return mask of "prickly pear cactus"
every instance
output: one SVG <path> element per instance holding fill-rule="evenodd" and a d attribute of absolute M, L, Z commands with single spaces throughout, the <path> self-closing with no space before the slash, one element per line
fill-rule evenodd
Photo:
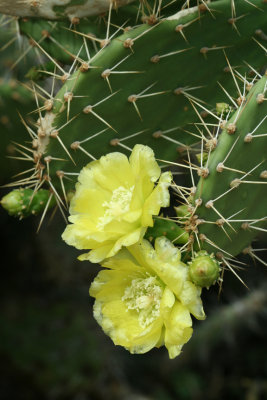
<path fill-rule="evenodd" d="M 219 137 L 217 146 L 210 156 L 208 161 L 202 167 L 200 172 L 201 176 L 195 197 L 195 205 L 199 206 L 196 212 L 200 220 L 199 231 L 205 248 L 213 251 L 223 249 L 234 256 L 248 246 L 262 225 L 266 225 L 267 217 L 267 206 L 265 201 L 267 194 L 267 171 L 266 151 L 266 143 L 267 111 L 264 102 L 267 86 L 267 75 L 265 74 L 247 93 L 245 92 L 241 100 L 241 104 L 231 118 L 223 123 L 225 127 Z"/>
<path fill-rule="evenodd" d="M 20 33 L 29 40 L 27 52 L 35 51 L 38 61 L 27 73 L 36 102 L 37 119 L 23 122 L 32 142 L 19 144 L 22 161 L 31 161 L 32 168 L 21 172 L 24 178 L 9 185 L 25 186 L 24 191 L 15 189 L 1 201 L 9 213 L 22 217 L 42 211 L 41 224 L 48 209 L 56 204 L 64 216 L 69 207 L 69 224 L 63 234 L 63 240 L 81 250 L 89 251 L 78 258 L 100 263 L 104 267 L 93 283 L 89 293 L 95 298 L 94 315 L 98 322 L 115 343 L 123 346 L 132 352 L 142 353 L 165 344 L 171 358 L 175 358 L 192 335 L 191 313 L 199 320 L 205 317 L 200 296 L 203 287 L 222 282 L 223 271 L 229 268 L 236 276 L 234 258 L 243 251 L 258 259 L 250 245 L 260 232 L 266 232 L 267 220 L 267 163 L 266 159 L 267 121 L 266 94 L 267 86 L 266 63 L 266 1 L 222 0 L 198 3 L 177 1 L 170 5 L 163 2 L 131 2 L 96 1 L 34 2 L 26 2 L 24 8 L 15 1 L 7 3 L 0 0 L 0 8 L 6 6 L 5 13 L 38 18 L 19 20 Z M 61 21 L 52 23 L 44 19 Z"/>
<path fill-rule="evenodd" d="M 45 0 L 37 1 L 29 0 L 0 0 L 0 12 L 3 13 L 21 17 L 39 17 L 51 20 L 68 17 L 71 21 L 75 18 L 86 17 L 86 16 L 95 15 L 105 12 L 111 5 L 118 6 L 128 3 L 133 0 L 117 0 L 115 1 L 103 0 Z"/>
<path fill-rule="evenodd" d="M 22 189 L 15 190 L 11 192 L 2 198 L 1 203 L 4 208 L 11 215 L 17 217 L 21 219 L 27 217 L 31 215 L 36 215 L 43 211 L 45 205 L 47 205 L 47 208 L 52 207 L 55 203 L 54 199 L 51 193 L 47 190 L 41 189 L 36 193 L 31 189 L 24 189 L 20 188 Z M 51 202 L 52 198 L 54 200 Z"/>
<path fill-rule="evenodd" d="M 256 8 L 245 2 L 239 2 L 235 10 L 242 15 L 248 11 L 254 23 L 248 29 L 245 17 L 238 20 L 238 34 L 227 18 L 231 10 L 229 2 L 224 0 L 214 3 L 213 10 L 216 18 L 206 10 L 201 16 L 197 8 L 171 18 L 153 26 L 145 25 L 130 30 L 113 40 L 109 40 L 92 58 L 73 60 L 77 71 L 70 75 L 60 68 L 57 77 L 64 81 L 64 85 L 57 95 L 46 100 L 44 107 L 48 112 L 44 115 L 40 113 L 36 140 L 34 140 L 35 158 L 41 161 L 46 166 L 49 159 L 49 178 L 56 189 L 61 185 L 58 175 L 62 178 L 65 174 L 77 172 L 90 160 L 99 158 L 102 154 L 119 150 L 126 153 L 137 142 L 149 145 L 155 152 L 157 157 L 171 162 L 177 158 L 177 152 L 196 141 L 197 130 L 191 124 L 198 121 L 196 109 L 198 104 L 215 103 L 223 97 L 224 93 L 235 91 L 234 84 L 227 62 L 228 57 L 234 65 L 239 63 L 240 57 L 257 69 L 263 67 L 265 60 L 264 52 L 252 39 L 256 27 L 264 26 L 265 15 Z M 210 33 L 221 26 L 221 35 L 216 40 L 216 46 Z M 206 104 L 200 113 L 205 117 L 211 107 Z M 191 61 L 193 57 L 198 61 L 198 71 L 194 72 L 195 66 Z M 247 68 L 245 63 L 237 72 L 241 75 Z M 65 181 L 66 188 L 71 188 L 71 181 Z M 217 81 L 222 86 L 223 90 L 219 89 Z M 169 77 L 166 81 L 164 74 Z"/>

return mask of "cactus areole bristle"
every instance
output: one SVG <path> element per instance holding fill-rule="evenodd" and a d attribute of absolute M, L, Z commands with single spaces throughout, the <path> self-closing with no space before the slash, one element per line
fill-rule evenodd
<path fill-rule="evenodd" d="M 218 262 L 214 259 L 212 255 L 210 255 L 205 251 L 199 251 L 196 256 L 191 263 L 189 267 L 189 273 L 192 280 L 195 284 L 201 287 L 206 287 L 208 288 L 216 282 L 219 276 L 219 272 L 220 270 Z"/>

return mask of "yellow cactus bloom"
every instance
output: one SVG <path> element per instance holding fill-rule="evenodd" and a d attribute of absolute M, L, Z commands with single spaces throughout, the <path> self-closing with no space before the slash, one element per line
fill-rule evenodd
<path fill-rule="evenodd" d="M 124 154 L 116 152 L 108 154 L 88 164 L 80 173 L 76 187 L 76 192 L 70 203 L 70 215 L 69 220 L 72 224 L 68 225 L 63 233 L 62 238 L 69 244 L 74 246 L 78 249 L 91 250 L 90 252 L 80 256 L 79 260 L 89 260 L 93 262 L 99 262 L 106 258 L 114 256 L 123 246 L 130 246 L 142 239 L 148 226 L 153 226 L 153 215 L 158 215 L 161 207 L 169 206 L 169 193 L 168 188 L 171 182 L 172 177 L 170 172 L 166 172 L 161 175 L 161 171 L 155 159 L 153 151 L 147 146 L 136 144 L 129 159 Z"/>
<path fill-rule="evenodd" d="M 198 319 L 204 319 L 205 317 L 200 296 L 202 290 L 190 281 L 188 266 L 180 261 L 180 251 L 165 237 L 156 238 L 155 250 L 148 241 L 144 240 L 127 248 L 121 250 L 118 254 L 102 263 L 107 269 L 100 271 L 91 286 L 90 293 L 96 300 L 94 306 L 94 316 L 103 329 L 105 333 L 109 335 L 115 344 L 123 346 L 132 353 L 144 353 L 155 347 L 159 347 L 165 344 L 171 358 L 176 357 L 181 351 L 182 347 L 190 338 L 192 334 L 192 322 L 190 312 Z"/>

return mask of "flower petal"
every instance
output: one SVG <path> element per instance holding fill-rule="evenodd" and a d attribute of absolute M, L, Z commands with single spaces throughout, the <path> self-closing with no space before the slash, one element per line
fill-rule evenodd
<path fill-rule="evenodd" d="M 143 207 L 142 226 L 153 226 L 153 222 L 152 215 L 158 215 L 161 207 L 165 207 L 169 206 L 170 197 L 169 193 L 168 188 L 172 180 L 172 176 L 170 172 L 166 172 L 161 175 L 157 186 L 146 200 Z"/>
<path fill-rule="evenodd" d="M 135 145 L 132 153 L 129 159 L 130 165 L 132 169 L 134 176 L 138 177 L 145 175 L 149 177 L 152 182 L 155 182 L 159 178 L 161 171 L 155 159 L 153 150 L 147 146 L 139 144 Z"/>
<path fill-rule="evenodd" d="M 192 322 L 189 311 L 187 308 L 177 301 L 176 302 L 168 318 L 164 320 L 165 328 L 166 328 L 165 335 L 165 344 L 168 350 L 171 349 L 173 350 L 172 346 L 181 346 L 187 342 L 190 338 L 193 331 L 191 327 L 192 326 Z"/>
<path fill-rule="evenodd" d="M 179 295 L 179 299 L 183 305 L 185 305 L 190 311 L 197 319 L 202 320 L 206 318 L 206 316 L 204 312 L 202 303 L 200 295 L 201 295 L 201 288 L 196 286 L 196 285 L 189 281 L 185 281 L 183 288 Z"/>

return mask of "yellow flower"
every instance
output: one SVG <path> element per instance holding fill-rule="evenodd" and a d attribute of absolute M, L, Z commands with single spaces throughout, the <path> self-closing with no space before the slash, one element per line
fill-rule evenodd
<path fill-rule="evenodd" d="M 153 215 L 158 215 L 161 207 L 169 206 L 169 194 L 168 190 L 172 177 L 170 172 L 166 172 L 161 175 L 161 171 L 154 157 L 154 153 L 148 146 L 136 145 L 129 159 L 124 154 L 116 152 L 103 156 L 99 160 L 89 163 L 80 173 L 76 187 L 76 192 L 70 203 L 70 215 L 69 220 L 72 224 L 67 226 L 62 236 L 67 243 L 74 246 L 78 249 L 93 250 L 88 253 L 81 255 L 78 259 L 99 262 L 108 257 L 112 257 L 124 246 L 130 246 L 142 239 L 148 226 L 153 226 Z M 155 187 L 155 182 L 159 179 L 158 183 Z"/>
<path fill-rule="evenodd" d="M 107 269 L 100 271 L 90 288 L 90 295 L 96 298 L 94 306 L 94 316 L 103 329 L 105 333 L 109 335 L 115 344 L 123 346 L 132 353 L 144 353 L 155 347 L 159 347 L 165 344 L 168 350 L 170 359 L 176 357 L 181 351 L 182 346 L 189 340 L 192 334 L 192 322 L 190 312 L 198 319 L 204 319 L 205 317 L 200 296 L 202 290 L 190 281 L 188 266 L 180 261 L 180 251 L 165 237 L 156 238 L 154 249 L 150 243 L 145 240 L 126 249 L 122 249 L 118 254 L 102 263 Z"/>

